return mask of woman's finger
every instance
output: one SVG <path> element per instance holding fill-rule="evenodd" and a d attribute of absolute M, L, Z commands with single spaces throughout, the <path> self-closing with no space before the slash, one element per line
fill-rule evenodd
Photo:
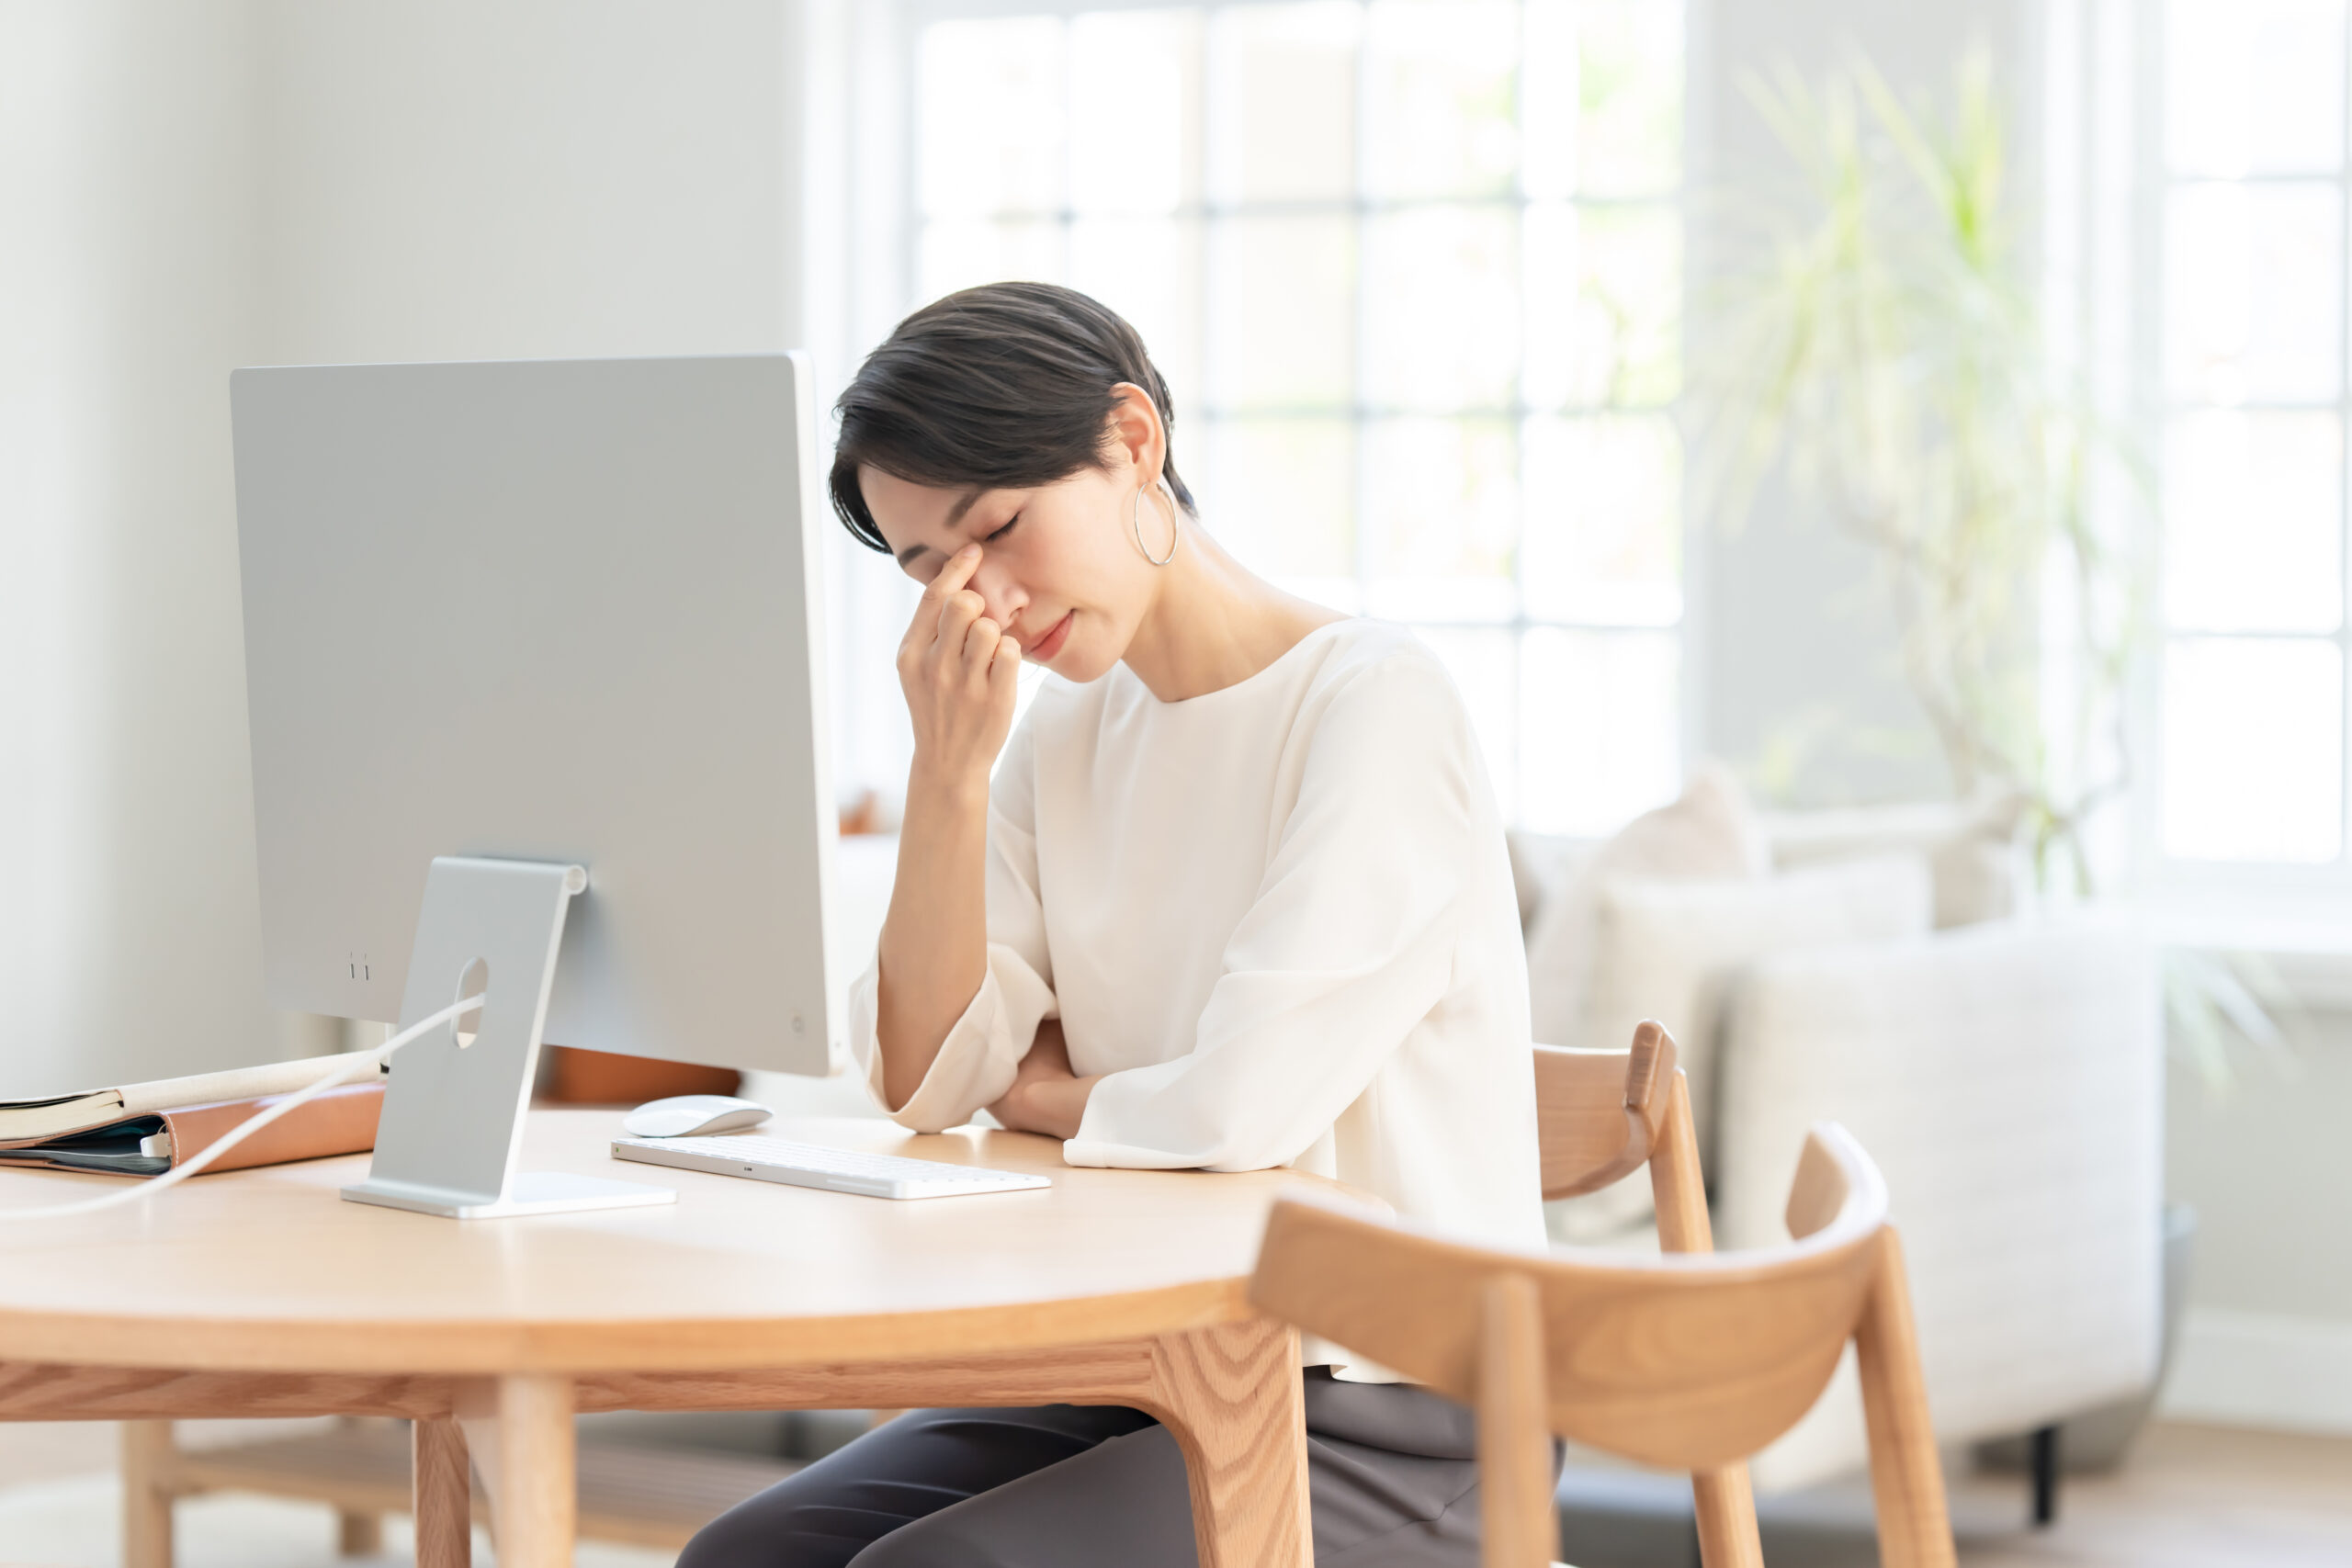
<path fill-rule="evenodd" d="M 979 594 L 965 589 L 946 597 L 941 607 L 935 635 L 940 657 L 951 660 L 961 655 L 968 659 L 967 645 L 972 632 L 986 615 L 986 605 Z"/>
<path fill-rule="evenodd" d="M 981 547 L 973 543 L 956 552 L 924 588 L 913 613 L 902 647 L 911 647 L 931 642 L 937 636 L 941 611 L 945 602 L 967 583 L 981 560 Z"/>
<path fill-rule="evenodd" d="M 983 616 L 973 622 L 966 633 L 962 646 L 963 660 L 967 672 L 985 678 L 1002 638 L 1001 628 L 993 619 Z"/>
<path fill-rule="evenodd" d="M 1009 705 L 1012 695 L 1017 690 L 1023 658 L 1023 648 L 1015 638 L 1007 636 L 1000 638 L 988 673 L 991 697 Z"/>
<path fill-rule="evenodd" d="M 967 545 L 953 554 L 925 588 L 925 597 L 935 601 L 943 601 L 963 588 L 976 571 L 982 557 L 982 547 L 976 543 Z"/>

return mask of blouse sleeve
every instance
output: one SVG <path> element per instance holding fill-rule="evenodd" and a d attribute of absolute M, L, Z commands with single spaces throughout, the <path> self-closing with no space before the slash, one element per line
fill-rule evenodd
<path fill-rule="evenodd" d="M 991 784 L 987 831 L 986 902 L 988 931 L 987 968 L 978 989 L 950 1032 L 922 1081 L 892 1119 L 917 1132 L 935 1132 L 961 1124 L 1006 1092 L 1043 1020 L 1057 1013 L 1037 877 L 1035 824 L 1035 741 L 1025 721 L 1010 739 Z M 850 989 L 848 1027 L 849 1044 L 876 1104 L 887 1108 L 877 1033 L 878 954 Z"/>
<path fill-rule="evenodd" d="M 1191 1053 L 1153 1066 L 1110 1073 L 1096 1085 L 1064 1158 L 1077 1166 L 1243 1170 L 1282 1166 L 1303 1155 L 1365 1089 L 1381 1065 L 1449 991 L 1463 888 L 1474 862 L 1474 792 L 1482 787 L 1465 713 L 1442 668 L 1426 657 L 1385 660 L 1336 691 L 1309 743 L 1297 796 L 1253 903 L 1228 942 Z"/>

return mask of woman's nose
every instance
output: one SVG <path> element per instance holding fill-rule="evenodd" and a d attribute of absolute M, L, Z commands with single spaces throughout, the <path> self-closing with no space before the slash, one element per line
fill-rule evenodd
<path fill-rule="evenodd" d="M 984 557 L 967 585 L 983 598 L 989 616 L 1001 627 L 1010 626 L 1028 601 L 1026 593 L 1005 569 Z"/>

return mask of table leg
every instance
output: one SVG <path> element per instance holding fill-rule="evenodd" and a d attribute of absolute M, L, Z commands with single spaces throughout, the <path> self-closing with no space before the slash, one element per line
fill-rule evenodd
<path fill-rule="evenodd" d="M 372 1513 L 345 1510 L 337 1513 L 337 1554 L 344 1558 L 377 1556 L 381 1553 L 383 1538 L 380 1517 Z"/>
<path fill-rule="evenodd" d="M 167 1420 L 133 1420 L 121 1423 L 120 1471 L 124 1528 L 123 1554 L 124 1568 L 173 1568 L 175 1554 L 173 1525 L 174 1496 L 164 1482 L 175 1452 L 174 1424 Z"/>
<path fill-rule="evenodd" d="M 1299 1342 L 1295 1331 L 1268 1318 L 1255 1320 L 1160 1337 L 1154 1344 L 1156 1414 L 1176 1437 L 1187 1461 L 1200 1568 L 1310 1568 L 1313 1556 Z"/>
<path fill-rule="evenodd" d="M 565 1375 L 517 1374 L 498 1379 L 496 1400 L 499 1450 L 493 1515 L 498 1568 L 571 1568 L 575 1535 L 576 1497 L 573 1382 Z"/>
<path fill-rule="evenodd" d="M 373 1557 L 382 1552 L 382 1520 L 379 1514 L 363 1509 L 338 1508 L 337 1515 L 337 1555 L 344 1557 Z M 346 1428 L 364 1427 L 370 1422 L 368 1417 L 346 1416 L 338 1417 L 337 1425 Z"/>
<path fill-rule="evenodd" d="M 471 1529 L 471 1488 L 468 1446 L 462 1430 L 453 1417 L 417 1419 L 413 1429 L 413 1496 L 415 1528 L 417 1568 L 470 1568 Z"/>

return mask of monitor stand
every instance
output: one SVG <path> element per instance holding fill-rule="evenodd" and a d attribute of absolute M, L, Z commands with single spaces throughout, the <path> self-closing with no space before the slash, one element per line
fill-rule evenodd
<path fill-rule="evenodd" d="M 400 1010 L 403 1028 L 469 994 L 487 990 L 485 1005 L 411 1042 L 394 1054 L 368 1179 L 342 1192 L 346 1200 L 461 1219 L 477 1219 L 674 1202 L 673 1190 L 636 1182 L 561 1173 L 520 1173 L 514 1169 L 568 907 L 588 882 L 581 865 L 443 856 L 432 862 Z"/>

